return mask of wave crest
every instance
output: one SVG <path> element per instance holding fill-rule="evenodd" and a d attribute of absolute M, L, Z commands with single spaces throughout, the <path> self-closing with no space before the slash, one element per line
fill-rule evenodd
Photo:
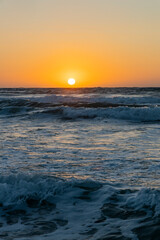
<path fill-rule="evenodd" d="M 94 236 L 94 239 L 111 239 L 113 236 L 117 236 L 121 239 L 125 239 L 128 233 L 132 240 L 137 238 L 142 239 L 153 239 L 159 228 L 160 202 L 160 194 L 159 190 L 145 188 L 140 190 L 132 188 L 125 188 L 121 186 L 112 185 L 108 183 L 104 184 L 90 180 L 81 181 L 75 180 L 71 180 L 67 182 L 58 179 L 35 176 L 19 176 L 9 176 L 0 178 L 0 189 L 1 193 L 0 200 L 1 226 L 1 235 L 2 239 L 14 238 L 39 237 L 44 240 L 47 234 L 47 239 L 64 239 L 64 235 L 68 239 L 81 239 L 88 237 Z"/>

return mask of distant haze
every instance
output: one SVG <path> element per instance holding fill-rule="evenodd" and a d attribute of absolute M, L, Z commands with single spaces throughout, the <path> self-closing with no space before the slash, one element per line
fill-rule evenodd
<path fill-rule="evenodd" d="M 145 86 L 160 86 L 160 0 L 0 0 L 0 87 L 68 87 L 67 80 L 70 78 L 75 78 L 77 87 L 92 87 Z"/>

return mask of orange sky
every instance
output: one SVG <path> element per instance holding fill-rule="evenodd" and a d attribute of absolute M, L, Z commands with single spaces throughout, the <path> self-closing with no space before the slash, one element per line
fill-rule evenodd
<path fill-rule="evenodd" d="M 1 34 L 0 45 L 0 87 L 68 87 L 67 82 L 68 78 L 76 78 L 76 87 L 98 87 L 139 86 L 160 86 L 160 0 L 111 0 L 28 0 L 0 0 L 0 30 Z"/>

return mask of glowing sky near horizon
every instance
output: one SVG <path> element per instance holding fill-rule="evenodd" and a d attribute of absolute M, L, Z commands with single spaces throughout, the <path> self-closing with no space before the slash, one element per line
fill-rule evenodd
<path fill-rule="evenodd" d="M 91 87 L 139 86 L 160 86 L 160 0 L 26 0 L 0 0 L 0 30 L 1 34 L 0 41 L 0 87 L 68 87 L 67 79 L 72 78 L 76 79 L 76 87 Z"/>

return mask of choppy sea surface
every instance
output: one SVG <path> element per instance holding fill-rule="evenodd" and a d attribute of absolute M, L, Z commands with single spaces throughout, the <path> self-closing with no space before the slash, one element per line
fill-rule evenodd
<path fill-rule="evenodd" d="M 22 89 L 0 89 L 0 239 L 5 240 L 26 240 L 146 240 L 160 240 L 160 88 L 94 88 L 72 89 Z"/>

